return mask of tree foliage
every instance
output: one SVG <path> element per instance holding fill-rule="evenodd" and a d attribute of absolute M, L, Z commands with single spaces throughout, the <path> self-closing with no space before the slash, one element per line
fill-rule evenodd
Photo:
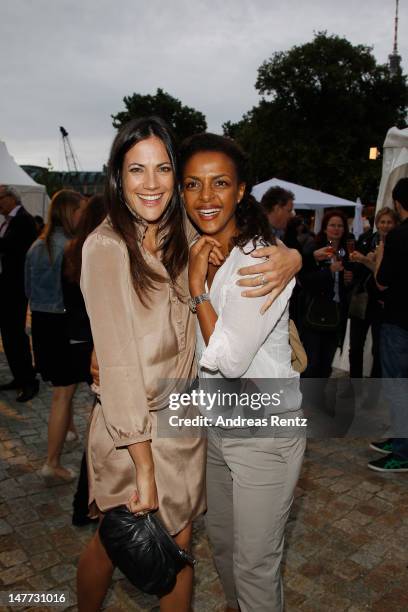
<path fill-rule="evenodd" d="M 250 111 L 237 123 L 224 123 L 224 133 L 237 139 L 250 154 L 253 181 L 259 182 L 273 176 L 353 199 L 359 195 L 366 199 L 375 198 L 380 172 L 380 162 L 369 162 L 368 157 L 369 146 L 381 147 L 387 130 L 394 125 L 404 128 L 408 102 L 408 89 L 405 76 L 401 73 L 392 76 L 388 66 L 377 64 L 370 47 L 353 45 L 346 39 L 321 33 L 316 34 L 312 42 L 275 54 L 259 67 L 256 88 L 262 96 L 260 103 Z"/>
<path fill-rule="evenodd" d="M 205 131 L 207 127 L 205 116 L 199 111 L 184 105 L 177 99 L 173 97 L 169 94 L 158 88 L 155 95 L 143 95 L 135 93 L 131 96 L 127 96 L 123 99 L 126 110 L 118 113 L 112 116 L 114 128 L 119 128 L 133 118 L 138 117 L 153 115 L 159 116 L 167 122 L 173 129 L 178 142 L 195 133 Z"/>

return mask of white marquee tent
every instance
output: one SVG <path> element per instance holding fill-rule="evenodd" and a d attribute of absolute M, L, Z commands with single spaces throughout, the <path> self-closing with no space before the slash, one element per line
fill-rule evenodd
<path fill-rule="evenodd" d="M 290 191 L 294 193 L 295 197 L 294 206 L 296 210 L 315 210 L 315 223 L 314 232 L 319 231 L 321 222 L 325 208 L 336 207 L 356 207 L 356 202 L 351 201 L 319 191 L 275 178 L 270 179 L 254 186 L 252 193 L 257 200 L 260 201 L 265 192 L 271 187 L 278 186 Z M 361 214 L 361 207 L 357 207 L 356 214 Z"/>
<path fill-rule="evenodd" d="M 400 178 L 408 177 L 408 128 L 400 130 L 396 127 L 392 127 L 387 133 L 383 147 L 383 158 L 382 175 L 376 207 L 376 211 L 385 206 L 393 208 L 392 193 L 393 188 Z"/>
<path fill-rule="evenodd" d="M 33 215 L 41 215 L 44 219 L 47 212 L 49 201 L 45 186 L 38 184 L 18 165 L 8 151 L 5 143 L 0 140 L 0 185 L 8 185 L 14 188 L 20 194 L 24 207 Z"/>

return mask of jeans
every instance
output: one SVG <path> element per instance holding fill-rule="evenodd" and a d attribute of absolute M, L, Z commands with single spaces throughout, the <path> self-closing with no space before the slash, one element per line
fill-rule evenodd
<path fill-rule="evenodd" d="M 380 342 L 380 350 L 382 374 L 384 379 L 384 386 L 387 396 L 391 402 L 391 425 L 395 432 L 400 432 L 406 437 L 396 438 L 393 439 L 393 453 L 408 461 L 408 401 L 406 391 L 406 385 L 401 380 L 401 384 L 396 384 L 386 379 L 408 379 L 408 331 L 396 325 L 385 323 L 381 327 Z"/>

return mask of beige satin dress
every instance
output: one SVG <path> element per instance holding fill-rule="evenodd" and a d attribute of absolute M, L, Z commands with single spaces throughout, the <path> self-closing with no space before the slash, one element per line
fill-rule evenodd
<path fill-rule="evenodd" d="M 126 246 L 106 220 L 87 238 L 83 249 L 81 286 L 91 324 L 93 338 L 100 371 L 100 404 L 96 405 L 91 416 L 87 449 L 90 514 L 95 515 L 95 504 L 102 512 L 126 502 L 136 489 L 136 470 L 126 446 L 142 441 L 151 440 L 159 502 L 159 515 L 169 532 L 174 535 L 205 510 L 205 437 L 161 437 L 157 429 L 158 418 L 165 418 L 170 394 L 177 380 L 192 380 L 196 377 L 195 354 L 195 323 L 185 298 L 180 300 L 170 283 L 160 283 L 157 290 L 150 292 L 151 300 L 149 306 L 144 306 L 138 298 L 132 283 Z M 168 274 L 160 261 L 140 247 L 151 268 L 168 278 Z M 188 278 L 186 269 L 178 282 L 183 294 L 188 297 Z M 135 234 L 141 245 L 142 236 L 135 225 Z"/>

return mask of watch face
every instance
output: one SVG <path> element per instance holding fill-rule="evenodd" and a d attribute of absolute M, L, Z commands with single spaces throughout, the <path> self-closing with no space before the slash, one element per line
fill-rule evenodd
<path fill-rule="evenodd" d="M 196 313 L 196 303 L 194 299 L 195 298 L 190 298 L 188 302 L 189 307 L 192 313 Z"/>
<path fill-rule="evenodd" d="M 196 313 L 196 311 L 197 305 L 210 300 L 209 295 L 208 293 L 203 293 L 203 294 L 190 298 L 189 303 L 190 310 L 194 313 Z"/>

